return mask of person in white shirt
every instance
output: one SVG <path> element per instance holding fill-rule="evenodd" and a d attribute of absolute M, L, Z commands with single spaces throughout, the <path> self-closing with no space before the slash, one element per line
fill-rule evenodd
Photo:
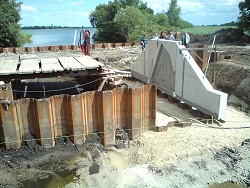
<path fill-rule="evenodd" d="M 182 40 L 182 45 L 186 46 L 187 48 L 188 46 L 189 41 L 190 43 L 190 37 L 188 33 L 186 31 L 185 34 L 183 34 L 182 38 L 181 42 Z"/>
<path fill-rule="evenodd" d="M 169 32 L 167 39 L 170 40 L 175 40 L 175 38 L 173 34 L 171 33 L 173 32 Z"/>

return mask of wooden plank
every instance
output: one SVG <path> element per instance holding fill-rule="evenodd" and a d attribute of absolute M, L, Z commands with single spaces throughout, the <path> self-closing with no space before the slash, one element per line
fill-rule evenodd
<path fill-rule="evenodd" d="M 75 59 L 72 57 L 58 57 L 58 58 L 60 62 L 64 68 L 65 70 L 69 70 L 76 71 L 86 70 L 86 67 L 80 63 Z"/>
<path fill-rule="evenodd" d="M 27 74 L 40 73 L 41 71 L 40 67 L 39 66 L 39 60 L 37 59 L 24 59 L 26 60 L 22 60 L 19 68 L 17 73 L 20 74 Z"/>
<path fill-rule="evenodd" d="M 97 61 L 89 56 L 78 56 L 74 57 L 76 60 L 80 62 L 80 64 L 81 64 L 85 67 L 87 68 L 85 69 L 95 69 L 99 67 L 102 67 L 105 66 L 101 63 Z"/>
<path fill-rule="evenodd" d="M 1 60 L 0 63 L 0 75 L 6 75 L 15 74 L 18 72 L 16 71 L 18 64 L 18 60 Z"/>
<path fill-rule="evenodd" d="M 56 72 L 60 72 L 64 71 L 63 67 L 60 64 L 58 59 L 56 58 L 42 58 L 41 61 L 41 67 L 42 73 L 49 73 Z"/>

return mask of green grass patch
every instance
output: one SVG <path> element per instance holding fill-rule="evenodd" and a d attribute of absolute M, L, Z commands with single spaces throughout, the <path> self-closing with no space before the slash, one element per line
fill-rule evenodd
<path fill-rule="evenodd" d="M 228 28 L 238 28 L 235 26 L 196 26 L 196 27 L 185 29 L 183 29 L 180 31 L 187 32 L 199 35 L 211 34 L 216 32 L 217 31 L 221 29 Z"/>
<path fill-rule="evenodd" d="M 32 34 L 23 32 L 21 32 L 20 35 L 20 43 L 23 44 L 33 41 L 30 39 L 32 38 Z"/>

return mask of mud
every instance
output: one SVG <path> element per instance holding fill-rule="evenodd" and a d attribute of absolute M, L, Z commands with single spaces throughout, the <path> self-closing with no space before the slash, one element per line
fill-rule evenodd
<path fill-rule="evenodd" d="M 240 185 L 243 187 L 249 187 L 250 173 L 249 168 L 250 156 L 248 155 L 250 151 L 249 144 L 249 139 L 244 141 L 241 146 L 234 148 L 225 147 L 214 154 L 205 154 L 192 156 L 183 158 L 179 157 L 177 161 L 162 168 L 156 165 L 150 164 L 135 164 L 124 169 L 118 169 L 110 163 L 107 157 L 105 157 L 105 153 L 99 159 L 98 166 L 100 170 L 99 173 L 93 174 L 87 174 L 85 168 L 80 165 L 78 165 L 77 175 L 78 174 L 77 180 L 76 180 L 65 187 L 79 187 L 83 186 L 91 188 L 96 187 L 112 188 L 119 187 L 174 187 L 178 188 L 189 187 L 197 188 L 212 187 L 219 183 L 226 184 L 225 182 L 233 182 L 229 185 L 237 187 Z M 124 151 L 120 152 L 116 150 L 112 150 L 124 157 Z"/>
<path fill-rule="evenodd" d="M 191 41 L 194 43 L 203 43 L 212 44 L 215 34 L 216 36 L 216 44 L 225 44 L 243 46 L 248 45 L 250 42 L 250 36 L 244 34 L 243 30 L 242 29 L 232 28 L 225 28 L 220 30 L 219 30 L 212 34 L 202 35 L 204 36 L 196 35 L 190 35 Z"/>
<path fill-rule="evenodd" d="M 95 153 L 96 149 L 103 152 L 105 148 L 101 145 L 99 136 L 92 134 L 94 135 L 89 136 L 85 144 L 86 145 L 74 145 L 67 137 L 61 138 L 57 138 L 55 147 L 52 149 L 46 149 L 41 146 L 37 143 L 32 135 L 24 135 L 22 145 L 19 150 L 14 150 L 6 151 L 2 146 L 0 149 L 0 172 L 1 176 L 0 181 L 0 187 L 44 187 L 52 180 L 55 175 L 57 175 L 63 178 L 75 173 L 77 165 L 68 163 L 66 162 L 71 161 L 74 157 L 84 156 L 84 151 L 89 150 L 93 158 L 95 158 L 99 155 Z"/>

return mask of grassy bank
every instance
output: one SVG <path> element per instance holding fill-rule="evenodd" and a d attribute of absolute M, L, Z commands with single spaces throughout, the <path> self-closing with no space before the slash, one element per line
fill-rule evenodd
<path fill-rule="evenodd" d="M 22 31 L 20 35 L 20 43 L 23 44 L 33 41 L 32 40 L 31 37 L 32 39 L 32 34 L 28 33 L 26 33 Z"/>
<path fill-rule="evenodd" d="M 221 29 L 228 28 L 238 28 L 235 26 L 197 26 L 195 27 L 181 30 L 184 32 L 187 32 L 199 35 L 211 34 L 216 32 L 217 31 Z"/>

